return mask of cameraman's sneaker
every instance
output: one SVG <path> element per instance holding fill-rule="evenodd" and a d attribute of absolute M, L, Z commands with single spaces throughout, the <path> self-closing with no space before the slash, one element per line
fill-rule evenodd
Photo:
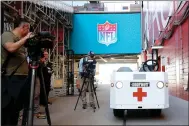
<path fill-rule="evenodd" d="M 39 112 L 40 108 L 40 106 L 36 105 L 34 108 L 34 114 L 37 114 Z"/>
<path fill-rule="evenodd" d="M 48 105 L 52 105 L 52 102 L 48 102 Z"/>
<path fill-rule="evenodd" d="M 86 109 L 87 108 L 87 104 L 83 104 L 83 109 Z"/>
<path fill-rule="evenodd" d="M 94 103 L 90 103 L 90 106 L 94 109 L 96 109 L 96 107 Z"/>

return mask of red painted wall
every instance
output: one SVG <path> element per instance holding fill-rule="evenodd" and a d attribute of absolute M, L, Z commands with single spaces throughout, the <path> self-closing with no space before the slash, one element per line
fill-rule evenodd
<path fill-rule="evenodd" d="M 168 72 L 170 94 L 177 97 L 187 100 L 188 100 L 188 91 L 184 91 L 184 87 L 188 87 L 189 57 L 189 23 L 189 17 L 185 19 L 183 23 L 176 26 L 172 24 L 176 21 L 179 21 L 183 16 L 186 8 L 189 6 L 189 2 L 183 1 L 184 2 L 178 1 L 152 1 L 154 2 L 145 1 L 144 3 L 143 14 L 143 34 L 144 38 L 143 40 L 144 42 L 148 42 L 149 47 L 145 49 L 148 49 L 153 45 L 155 44 L 154 41 L 157 40 L 161 43 L 162 41 L 163 43 L 164 48 L 159 50 L 159 56 L 164 57 L 169 60 L 170 63 L 165 65 L 165 71 Z M 169 37 L 169 33 L 172 33 L 169 31 L 173 31 L 171 37 Z M 171 17 L 172 15 L 171 20 L 168 20 L 170 15 Z M 166 38 L 167 39 L 162 39 L 162 38 Z"/>
<path fill-rule="evenodd" d="M 184 86 L 187 86 L 188 84 L 188 63 L 189 59 L 188 50 L 189 50 L 188 46 L 188 39 L 189 29 L 188 31 L 189 23 L 189 19 L 188 19 L 180 26 L 175 30 L 173 36 L 168 40 L 166 40 L 164 46 L 165 46 L 164 49 L 160 50 L 159 49 L 161 57 L 162 56 L 169 57 L 170 61 L 169 62 L 171 63 L 166 65 L 166 72 L 168 72 L 169 80 L 170 94 L 186 100 L 188 100 L 188 92 L 186 91 L 184 91 Z"/>
<path fill-rule="evenodd" d="M 63 41 L 64 36 L 63 33 L 64 32 L 62 28 L 59 28 L 58 31 L 58 40 L 57 38 L 54 44 L 55 46 L 57 43 L 57 39 L 59 43 L 62 43 Z M 64 48 L 64 46 L 60 46 L 59 44 L 58 48 L 58 52 L 61 53 L 63 52 Z M 57 36 L 57 29 L 56 29 L 52 31 L 52 34 L 56 36 Z M 56 47 L 55 52 L 57 49 Z"/>

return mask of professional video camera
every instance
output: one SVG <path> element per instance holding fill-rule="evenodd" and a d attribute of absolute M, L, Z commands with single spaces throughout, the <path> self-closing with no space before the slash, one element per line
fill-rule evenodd
<path fill-rule="evenodd" d="M 32 37 L 28 39 L 27 40 L 24 46 L 27 47 L 28 55 L 31 59 L 32 60 L 37 60 L 41 57 L 43 56 L 43 49 L 41 48 L 48 48 L 52 49 L 53 47 L 53 42 L 55 38 L 56 37 L 50 34 L 50 33 L 46 31 L 41 31 L 43 32 L 40 32 L 36 34 Z"/>
<path fill-rule="evenodd" d="M 94 75 L 92 74 L 96 71 L 94 71 L 96 67 L 96 60 L 92 59 L 88 60 L 85 59 L 83 63 L 83 65 L 84 65 L 86 69 L 85 68 L 84 75 L 85 77 L 89 77 L 89 75 Z"/>

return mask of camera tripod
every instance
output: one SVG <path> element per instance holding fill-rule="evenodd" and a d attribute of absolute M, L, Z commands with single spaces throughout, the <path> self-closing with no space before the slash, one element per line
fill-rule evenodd
<path fill-rule="evenodd" d="M 33 126 L 33 114 L 34 104 L 34 100 L 35 84 L 37 74 L 37 70 L 39 70 L 39 74 L 40 84 L 42 84 L 42 86 L 44 93 L 46 105 L 45 106 L 45 110 L 47 118 L 47 123 L 48 121 L 49 126 L 51 125 L 51 122 L 50 115 L 48 107 L 48 103 L 45 87 L 43 75 L 42 71 L 42 67 L 41 64 L 36 61 L 32 61 L 29 65 L 31 66 L 29 66 L 30 68 L 30 72 L 32 73 L 30 73 L 28 78 L 30 79 L 31 77 L 30 84 L 31 84 L 30 87 L 30 91 L 29 104 L 25 104 L 24 107 L 23 118 L 22 122 L 22 126 L 27 126 L 25 125 L 32 126 Z"/>
<path fill-rule="evenodd" d="M 96 100 L 98 107 L 99 108 L 100 108 L 97 97 L 96 92 L 94 86 L 94 76 L 90 75 L 88 76 L 90 77 L 88 77 L 84 75 L 83 78 L 84 76 L 82 87 L 79 94 L 76 104 L 74 110 L 75 112 L 79 99 L 81 96 L 84 86 L 86 83 L 86 79 L 89 78 L 89 81 L 87 86 L 86 86 L 88 90 L 89 84 L 92 84 L 90 86 L 91 90 L 89 90 L 93 93 L 93 97 L 95 95 Z M 95 113 L 95 109 L 97 108 L 93 107 Z M 85 88 L 84 90 L 86 90 Z"/>

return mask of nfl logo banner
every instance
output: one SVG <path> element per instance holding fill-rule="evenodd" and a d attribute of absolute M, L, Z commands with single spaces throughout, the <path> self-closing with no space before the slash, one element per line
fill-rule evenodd
<path fill-rule="evenodd" d="M 113 24 L 112 24 L 107 21 L 103 24 L 97 24 L 97 39 L 99 43 L 104 44 L 107 46 L 109 46 L 109 45 L 117 42 L 117 23 Z"/>

